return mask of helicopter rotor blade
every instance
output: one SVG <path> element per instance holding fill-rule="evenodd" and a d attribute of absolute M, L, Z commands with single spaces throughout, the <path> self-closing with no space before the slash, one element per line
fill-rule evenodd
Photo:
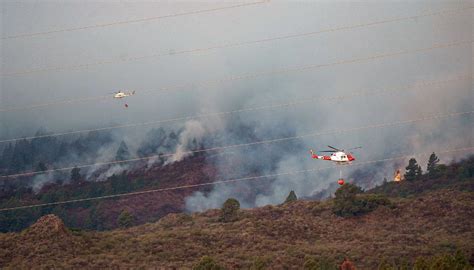
<path fill-rule="evenodd" d="M 341 151 L 341 150 L 332 146 L 328 145 L 328 147 L 336 151 Z"/>
<path fill-rule="evenodd" d="M 324 151 L 319 151 L 317 152 L 326 153 L 334 153 L 338 151 L 332 150 L 326 150 Z"/>
<path fill-rule="evenodd" d="M 359 146 L 357 147 L 355 147 L 347 149 L 347 150 L 351 150 L 360 149 L 363 147 Z"/>

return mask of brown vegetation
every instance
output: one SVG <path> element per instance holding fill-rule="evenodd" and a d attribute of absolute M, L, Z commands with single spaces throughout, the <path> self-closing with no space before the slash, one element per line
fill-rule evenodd
<path fill-rule="evenodd" d="M 310 201 L 299 201 L 278 206 L 269 206 L 248 210 L 240 210 L 238 221 L 225 223 L 219 221 L 221 210 L 212 210 L 198 214 L 170 214 L 157 222 L 125 229 L 103 232 L 87 232 L 69 231 L 54 217 L 48 216 L 21 233 L 0 234 L 0 267 L 5 268 L 89 268 L 120 267 L 173 269 L 173 267 L 191 269 L 205 256 L 210 256 L 215 263 L 229 269 L 302 269 L 308 257 L 327 259 L 341 265 L 347 257 L 357 269 L 377 269 L 383 257 L 389 262 L 407 261 L 412 265 L 419 256 L 430 256 L 453 252 L 459 249 L 470 255 L 474 252 L 473 232 L 474 224 L 470 221 L 474 213 L 474 193 L 449 190 L 438 190 L 418 197 L 392 200 L 393 207 L 380 206 L 372 212 L 360 216 L 343 218 L 332 213 L 332 200 L 324 202 Z M 48 235 L 39 238 L 35 235 Z"/>

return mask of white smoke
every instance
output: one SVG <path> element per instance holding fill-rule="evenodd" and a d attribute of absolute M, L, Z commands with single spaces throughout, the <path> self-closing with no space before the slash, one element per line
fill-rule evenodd
<path fill-rule="evenodd" d="M 184 125 L 184 130 L 180 133 L 179 138 L 179 144 L 177 145 L 175 153 L 171 156 L 168 159 L 165 163 L 165 165 L 179 161 L 183 160 L 187 156 L 191 155 L 189 146 L 194 142 L 198 142 L 202 140 L 203 137 L 207 132 L 205 128 L 200 121 L 193 120 L 189 120 Z"/>

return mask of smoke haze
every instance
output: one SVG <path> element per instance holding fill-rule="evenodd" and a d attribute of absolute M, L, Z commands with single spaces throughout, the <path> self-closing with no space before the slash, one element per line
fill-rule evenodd
<path fill-rule="evenodd" d="M 82 163 L 113 160 L 120 142 L 125 141 L 132 153 L 157 136 L 151 129 L 162 127 L 166 134 L 175 133 L 177 138 L 166 150 L 174 153 L 164 164 L 182 160 L 190 149 L 205 148 L 250 142 L 418 118 L 431 115 L 473 110 L 473 78 L 466 78 L 429 86 L 417 86 L 427 81 L 441 81 L 472 74 L 473 50 L 472 43 L 451 47 L 305 71 L 279 74 L 202 86 L 195 85 L 174 91 L 157 91 L 164 87 L 308 65 L 334 62 L 473 39 L 473 10 L 467 9 L 461 13 L 446 14 L 303 37 L 196 53 L 147 58 L 142 60 L 96 66 L 85 69 L 60 71 L 1 77 L 0 108 L 46 103 L 66 99 L 106 95 L 121 89 L 138 91 L 136 95 L 127 99 L 130 108 L 125 109 L 121 101 L 110 99 L 44 107 L 36 109 L 0 112 L 0 139 L 6 139 L 32 135 L 40 128 L 55 132 L 141 122 L 275 104 L 304 99 L 348 95 L 356 91 L 408 88 L 397 93 L 309 103 L 281 109 L 246 112 L 222 117 L 209 117 L 163 125 L 113 130 L 110 144 L 98 150 L 98 156 Z M 1 40 L 1 73 L 32 69 L 47 66 L 59 66 L 170 52 L 314 31 L 436 11 L 458 9 L 472 5 L 471 1 L 380 1 L 341 2 L 325 1 L 273 1 L 260 5 L 160 20 L 23 38 Z M 342 148 L 362 146 L 355 154 L 358 161 L 368 161 L 421 152 L 472 146 L 473 123 L 471 114 L 462 116 L 384 128 L 318 136 L 284 142 L 230 149 L 207 158 L 220 169 L 220 180 L 317 168 L 331 165 L 310 159 L 309 149 L 324 150 L 327 144 Z M 128 1 L 119 3 L 92 1 L 62 2 L 2 1 L 2 36 L 149 17 L 231 5 L 237 2 L 169 1 L 145 2 Z M 273 178 L 215 186 L 210 193 L 197 192 L 186 200 L 187 210 L 198 211 L 218 207 L 229 197 L 236 197 L 244 207 L 281 203 L 292 189 L 299 196 L 309 196 L 329 187 L 339 176 L 339 170 L 327 170 L 304 174 L 285 175 Z M 403 166 L 403 162 L 377 165 L 373 178 L 380 183 L 384 177 L 391 178 L 395 169 Z M 129 169 L 133 165 L 119 165 L 100 173 L 105 177 Z M 439 155 L 443 162 L 464 156 L 466 152 Z M 343 168 L 343 175 L 349 176 L 355 168 Z M 36 183 L 51 181 L 40 175 Z M 420 158 L 419 163 L 424 166 L 427 158 Z M 88 176 L 97 172 L 90 170 Z"/>

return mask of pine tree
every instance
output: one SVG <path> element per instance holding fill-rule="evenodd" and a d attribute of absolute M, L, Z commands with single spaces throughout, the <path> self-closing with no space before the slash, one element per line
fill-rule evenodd
<path fill-rule="evenodd" d="M 130 159 L 130 155 L 129 150 L 125 142 L 123 141 L 122 141 L 116 153 L 116 155 L 115 159 L 120 161 L 121 160 L 125 160 Z"/>
<path fill-rule="evenodd" d="M 292 190 L 291 190 L 284 203 L 288 203 L 290 202 L 297 201 L 297 197 L 294 191 Z"/>
<path fill-rule="evenodd" d="M 434 152 L 430 155 L 429 160 L 427 166 L 427 171 L 430 178 L 435 178 L 439 176 L 439 169 L 437 165 L 438 164 L 440 160 L 439 159 Z"/>
<path fill-rule="evenodd" d="M 417 162 L 415 158 L 411 158 L 407 167 L 406 168 L 406 172 L 404 176 L 406 180 L 411 181 L 418 179 L 422 176 L 422 171 L 421 167 L 417 164 Z"/>
<path fill-rule="evenodd" d="M 80 169 L 76 167 L 71 170 L 71 182 L 79 182 L 81 180 Z"/>
<path fill-rule="evenodd" d="M 125 209 L 121 213 L 118 217 L 117 221 L 119 226 L 123 228 L 127 228 L 133 226 L 135 218 L 134 217 L 130 212 Z"/>

